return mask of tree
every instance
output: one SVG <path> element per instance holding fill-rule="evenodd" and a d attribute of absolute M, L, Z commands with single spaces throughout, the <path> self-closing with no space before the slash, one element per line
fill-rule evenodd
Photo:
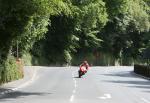
<path fill-rule="evenodd" d="M 148 6 L 147 5 L 144 1 L 140 0 L 114 0 L 108 1 L 110 0 L 104 0 L 106 3 L 107 11 L 109 15 L 109 21 L 103 30 L 103 32 L 101 35 L 101 36 L 103 39 L 104 40 L 103 45 L 105 52 L 110 51 L 112 51 L 108 53 L 112 53 L 117 60 L 117 58 L 121 58 L 125 55 L 127 54 L 131 55 L 128 57 L 132 57 L 136 58 L 139 55 L 141 47 L 142 49 L 143 47 L 143 32 L 148 32 L 149 30 L 149 16 L 147 10 L 148 10 Z M 107 48 L 108 47 L 110 48 Z"/>
<path fill-rule="evenodd" d="M 49 27 L 48 33 L 46 34 L 46 38 L 42 41 L 45 41 L 45 43 L 43 44 L 46 51 L 45 55 L 46 54 L 48 58 L 48 60 L 55 64 L 58 63 L 69 63 L 71 62 L 72 54 L 76 52 L 78 52 L 82 49 L 86 49 L 90 48 L 91 50 L 95 48 L 95 47 L 99 47 L 99 45 L 101 41 L 98 37 L 97 39 L 97 33 L 103 28 L 107 21 L 107 15 L 105 6 L 104 2 L 98 0 L 88 1 L 82 1 L 82 3 L 80 4 L 81 1 L 74 1 L 76 0 L 68 1 L 70 0 L 63 2 L 63 5 L 67 5 L 65 6 L 67 9 L 69 11 L 66 11 L 66 9 L 61 9 L 62 13 L 61 11 L 60 14 L 51 16 L 50 18 L 51 24 Z"/>
<path fill-rule="evenodd" d="M 40 61 L 41 56 L 45 58 L 48 62 L 48 65 L 53 64 L 59 63 L 58 64 L 70 63 L 72 56 L 71 58 L 71 54 L 74 50 L 75 52 L 76 42 L 77 40 L 78 42 L 78 38 L 74 35 L 73 30 L 74 32 L 75 20 L 73 10 L 75 10 L 76 9 L 72 6 L 70 1 L 69 0 L 67 1 L 61 1 L 60 6 L 57 8 L 59 12 L 55 15 L 51 15 L 49 19 L 51 25 L 48 26 L 48 31 L 46 34 L 45 38 L 44 38 L 35 44 L 35 45 L 39 46 L 40 44 L 44 46 L 41 47 L 46 51 L 39 50 L 38 55 L 34 48 L 33 48 L 32 52 L 39 61 L 37 62 L 41 62 Z M 59 3 L 58 4 L 59 6 Z"/>
<path fill-rule="evenodd" d="M 105 3 L 101 0 L 73 0 L 73 4 L 78 8 L 78 16 L 76 17 L 77 19 L 77 24 L 75 30 L 76 35 L 79 37 L 79 46 L 77 49 L 76 47 L 77 51 L 78 52 L 74 53 L 74 59 L 73 61 L 81 62 L 81 58 L 85 59 L 86 58 L 87 60 L 91 57 L 87 57 L 89 55 L 87 54 L 93 55 L 94 52 L 99 48 L 102 41 L 101 38 L 98 38 L 98 33 L 102 31 L 100 30 L 104 27 L 108 20 L 108 16 L 106 10 Z M 78 58 L 79 56 L 79 60 Z M 76 59 L 77 57 L 77 61 Z"/>
<path fill-rule="evenodd" d="M 101 27 L 102 29 L 105 25 L 107 21 L 107 15 L 106 11 L 105 4 L 103 1 L 99 0 L 93 0 L 91 1 L 88 0 L 84 1 L 76 2 L 78 3 L 77 6 L 78 6 L 80 10 L 78 20 L 78 24 L 76 28 L 76 31 L 80 39 L 79 43 L 80 43 L 81 48 L 92 48 L 99 47 L 100 45 L 101 39 L 96 37 L 99 31 L 100 33 Z"/>
<path fill-rule="evenodd" d="M 11 59 L 10 54 L 11 56 L 11 51 L 13 47 L 16 43 L 17 40 L 19 43 L 22 42 L 21 45 L 25 45 L 30 42 L 32 45 L 32 40 L 43 37 L 43 33 L 45 33 L 47 29 L 46 28 L 49 22 L 49 16 L 50 12 L 54 13 L 53 12 L 49 7 L 49 5 L 51 1 L 47 0 L 23 0 L 25 1 L 19 0 L 14 1 L 8 0 L 0 0 L 0 43 L 0 66 L 3 68 L 0 68 L 1 72 L 0 71 L 0 76 L 4 78 L 0 78 L 1 81 L 5 80 L 6 82 L 13 78 L 10 77 L 15 73 L 8 70 L 9 69 L 9 65 L 14 65 L 11 63 L 16 63 L 13 61 L 14 62 L 10 62 L 15 59 Z M 17 73 L 18 73 L 16 67 L 12 68 Z M 10 78 L 6 79 L 8 75 Z"/>

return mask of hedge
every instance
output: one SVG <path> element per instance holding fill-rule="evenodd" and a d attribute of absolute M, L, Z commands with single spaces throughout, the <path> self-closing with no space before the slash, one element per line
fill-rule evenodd
<path fill-rule="evenodd" d="M 142 65 L 134 65 L 134 72 L 141 75 L 146 77 L 150 77 L 150 66 Z"/>
<path fill-rule="evenodd" d="M 23 78 L 23 64 L 21 60 L 19 59 L 18 58 L 16 62 L 16 59 L 13 57 L 11 56 L 10 55 L 5 63 L 0 65 L 0 85 L 4 83 L 11 82 L 9 81 L 17 80 L 21 78 Z"/>

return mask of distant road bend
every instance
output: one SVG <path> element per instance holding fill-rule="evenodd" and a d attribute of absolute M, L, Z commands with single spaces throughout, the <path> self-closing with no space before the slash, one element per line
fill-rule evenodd
<path fill-rule="evenodd" d="M 78 72 L 78 67 L 37 67 L 39 68 L 35 77 L 33 81 L 28 85 L 13 92 L 0 96 L 0 103 L 150 103 L 150 81 L 139 77 L 135 75 L 132 71 L 133 71 L 133 67 L 91 67 L 87 74 L 82 77 L 83 78 L 78 78 L 77 70 Z"/>

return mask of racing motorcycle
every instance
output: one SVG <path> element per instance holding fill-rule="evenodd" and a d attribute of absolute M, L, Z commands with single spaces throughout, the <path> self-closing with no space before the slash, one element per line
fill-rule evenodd
<path fill-rule="evenodd" d="M 88 71 L 87 70 L 85 66 L 80 66 L 79 70 L 78 71 L 79 78 L 81 78 L 81 76 L 86 75 L 84 74 Z"/>

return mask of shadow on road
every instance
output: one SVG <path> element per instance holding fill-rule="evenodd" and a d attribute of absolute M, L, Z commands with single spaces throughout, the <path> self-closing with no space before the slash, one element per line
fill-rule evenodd
<path fill-rule="evenodd" d="M 134 86 L 132 87 L 140 87 L 135 85 L 149 85 L 150 87 L 150 82 L 148 81 L 142 81 L 134 80 L 136 81 L 130 80 L 132 81 L 128 80 L 129 81 L 122 80 L 119 80 L 115 81 L 106 81 L 109 82 L 115 83 L 126 84 L 133 84 Z M 130 85 L 130 87 L 131 87 L 131 86 Z"/>
<path fill-rule="evenodd" d="M 150 85 L 145 85 L 147 86 L 128 86 L 131 87 L 136 88 L 134 87 L 138 88 L 145 89 L 150 89 Z"/>
<path fill-rule="evenodd" d="M 106 82 L 121 84 L 121 86 L 124 86 L 132 88 L 136 88 L 140 89 L 144 92 L 150 92 L 150 81 L 142 78 L 142 77 L 137 76 L 133 71 L 129 71 L 125 72 L 119 72 L 107 74 L 99 74 L 101 75 L 113 77 L 113 79 L 109 80 L 104 80 L 104 82 Z"/>
<path fill-rule="evenodd" d="M 111 74 L 101 74 L 99 75 L 110 76 L 115 76 L 122 77 L 126 77 L 131 78 L 129 77 L 134 78 L 139 78 L 139 77 L 135 75 L 133 71 L 127 71 L 123 72 L 119 72 Z"/>
<path fill-rule="evenodd" d="M 11 89 L 7 89 L 3 88 L 0 87 L 0 96 L 2 92 L 7 91 L 13 91 Z"/>
<path fill-rule="evenodd" d="M 76 77 L 72 77 L 75 78 L 79 78 L 77 75 Z"/>
<path fill-rule="evenodd" d="M 7 93 L 3 95 L 1 93 L 0 97 L 0 101 L 4 100 L 5 101 L 7 99 L 11 99 L 22 98 L 28 96 L 43 96 L 48 95 L 53 93 L 49 93 L 37 92 L 29 92 L 17 91 L 13 91 L 8 89 L 7 91 L 12 91 L 9 93 Z M 6 89 L 5 88 L 5 90 L 6 90 Z"/>

